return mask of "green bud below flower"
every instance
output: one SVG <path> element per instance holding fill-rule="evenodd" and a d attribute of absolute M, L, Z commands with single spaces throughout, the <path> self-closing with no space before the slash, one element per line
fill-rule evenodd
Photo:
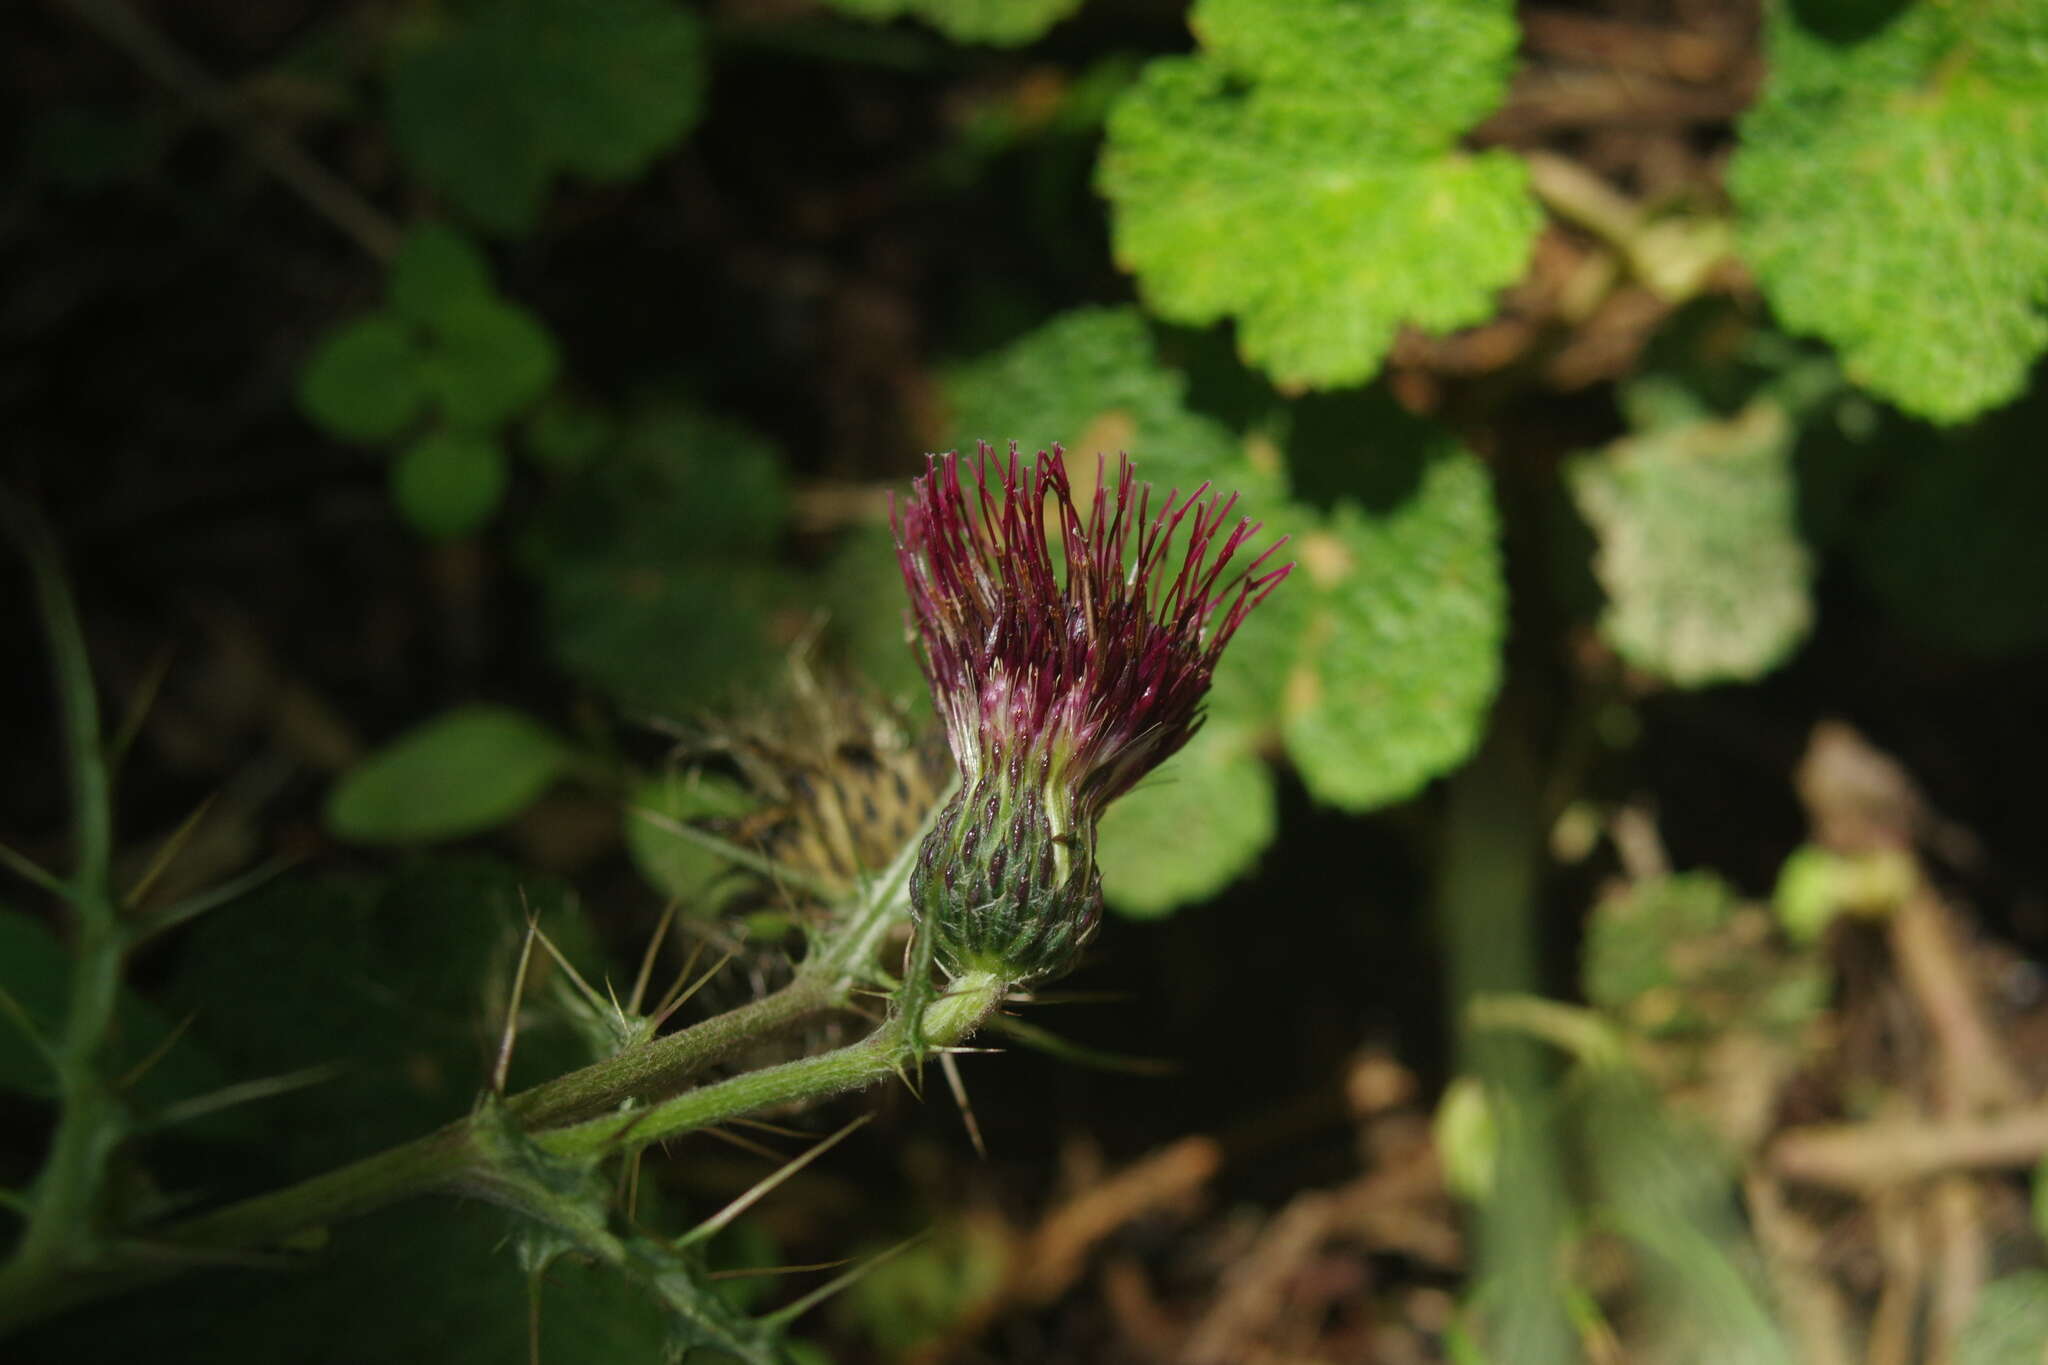
<path fill-rule="evenodd" d="M 1100 875 L 1094 860 L 1094 828 L 1056 819 L 1052 793 L 997 769 L 954 794 L 921 847 L 910 884 L 911 902 L 932 933 L 934 950 L 951 977 L 984 970 L 1012 983 L 1057 975 L 1070 967 L 1099 922 L 1102 904 Z"/>

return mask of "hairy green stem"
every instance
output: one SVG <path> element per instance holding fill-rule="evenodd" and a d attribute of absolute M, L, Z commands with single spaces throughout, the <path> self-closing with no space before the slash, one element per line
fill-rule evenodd
<path fill-rule="evenodd" d="M 843 1007 L 889 933 L 908 920 L 906 889 L 915 840 L 893 866 L 867 886 L 836 929 L 800 966 L 795 980 L 778 992 L 548 1082 L 508 1101 L 503 1111 L 544 1150 L 562 1157 L 604 1156 L 766 1108 L 819 1100 L 865 1086 L 919 1063 L 923 1047 L 951 1045 L 972 1033 L 1000 1002 L 1004 985 L 992 978 L 964 979 L 925 1008 L 918 1039 L 900 1014 L 854 1045 L 674 1094 L 708 1066 L 821 1011 Z M 111 1256 L 71 1273 L 0 1280 L 0 1333 L 80 1304 L 161 1280 L 214 1251 L 276 1247 L 297 1235 L 425 1192 L 492 1189 L 490 1145 L 477 1141 L 473 1118 L 465 1118 L 434 1133 L 292 1186 L 151 1230 L 148 1255 Z"/>
<path fill-rule="evenodd" d="M 1543 1056 L 1531 1039 L 1477 1026 L 1470 1006 L 1479 999 L 1532 994 L 1540 983 L 1537 925 L 1542 842 L 1540 777 L 1517 727 L 1496 716 L 1493 733 L 1470 765 L 1451 780 L 1437 896 L 1438 923 L 1447 951 L 1462 1070 L 1485 1081 L 1491 1101 L 1503 1108 L 1493 1194 L 1478 1209 L 1476 1281 L 1493 1285 L 1488 1308 L 1491 1341 L 1513 1344 L 1513 1359 L 1531 1365 L 1559 1365 L 1582 1358 L 1562 1303 L 1556 1269 L 1565 1220 L 1564 1177 L 1551 1123 Z"/>
<path fill-rule="evenodd" d="M 532 1088 L 509 1101 L 508 1112 L 529 1130 L 571 1123 L 615 1110 L 626 1099 L 655 1100 L 673 1094 L 709 1066 L 816 1015 L 845 1006 L 889 933 L 908 921 L 907 883 L 923 834 L 951 794 L 950 786 L 892 865 L 868 884 L 838 926 L 799 967 L 794 980 L 782 989 L 753 1002 Z"/>
<path fill-rule="evenodd" d="M 0 1283 L 0 1334 L 82 1304 L 147 1285 L 204 1262 L 207 1251 L 274 1248 L 305 1232 L 371 1211 L 407 1197 L 437 1191 L 490 1192 L 504 1183 L 494 1176 L 490 1144 L 478 1141 L 473 1119 L 465 1119 L 429 1135 L 292 1186 L 157 1229 L 146 1248 L 35 1285 Z M 533 1134 L 536 1147 L 568 1160 L 602 1158 L 768 1108 L 826 1099 L 901 1073 L 921 1060 L 906 1022 L 899 1016 L 859 1042 L 820 1055 L 736 1076 L 645 1108 Z M 950 1046 L 969 1037 L 1001 1003 L 1005 986 L 993 977 L 964 977 L 925 1009 L 922 1034 L 927 1047 Z"/>
<path fill-rule="evenodd" d="M 898 1073 L 921 1060 L 906 1018 L 899 1016 L 861 1041 L 830 1052 L 742 1074 L 682 1094 L 643 1110 L 593 1120 L 536 1135 L 535 1144 L 560 1157 L 599 1157 L 660 1141 L 736 1116 L 795 1102 L 812 1102 L 860 1088 Z M 1006 986 L 992 975 L 979 973 L 963 976 L 924 1010 L 921 1033 L 928 1047 L 948 1047 L 969 1037 L 999 1004 Z"/>
<path fill-rule="evenodd" d="M 37 1284 L 73 1262 L 91 1258 L 106 1161 L 125 1133 L 125 1114 L 103 1065 L 103 1053 L 113 1021 L 126 943 L 111 888 L 112 836 L 110 786 L 89 659 L 75 603 L 53 538 L 35 513 L 10 497 L 0 496 L 0 517 L 27 559 L 47 639 L 69 770 L 75 861 L 68 889 L 75 933 L 69 1001 L 62 1034 L 53 1046 L 61 1109 L 46 1161 L 36 1180 L 28 1223 L 12 1259 L 0 1271 L 0 1298 L 13 1286 Z"/>
<path fill-rule="evenodd" d="M 656 1099 L 675 1092 L 707 1068 L 841 1003 L 818 974 L 799 973 L 796 980 L 769 995 L 541 1084 L 510 1099 L 507 1112 L 529 1130 L 571 1123 L 615 1110 L 626 1099 Z"/>

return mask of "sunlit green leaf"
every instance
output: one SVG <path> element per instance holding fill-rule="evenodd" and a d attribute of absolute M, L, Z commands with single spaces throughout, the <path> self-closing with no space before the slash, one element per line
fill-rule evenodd
<path fill-rule="evenodd" d="M 1320 524 L 1312 511 L 1298 504 L 1282 502 L 1275 505 L 1247 504 L 1240 509 L 1263 522 L 1261 534 L 1247 547 L 1251 556 L 1269 549 L 1282 533 L 1293 537 L 1262 565 L 1262 574 L 1294 561 L 1296 569 L 1247 616 L 1231 639 L 1216 667 L 1206 709 L 1212 723 L 1253 732 L 1276 730 L 1282 716 L 1288 679 L 1295 664 L 1296 648 L 1319 594 L 1299 565 L 1301 537 Z"/>
<path fill-rule="evenodd" d="M 1829 983 L 1810 957 L 1782 952 L 1771 946 L 1762 910 L 1739 904 L 1731 887 L 1713 873 L 1691 872 L 1639 880 L 1602 897 L 1588 923 L 1583 950 L 1583 986 L 1588 1000 L 1634 1030 L 1657 1037 L 1708 1036 L 1734 1028 L 1786 1038 L 1796 1037 L 1826 1003 Z"/>
<path fill-rule="evenodd" d="M 1737 905 L 1733 891 L 1720 877 L 1707 873 L 1691 873 L 1643 881 L 1603 899 L 1589 921 L 1583 952 L 1583 987 L 1588 1001 L 1605 1010 L 1627 1017 L 1644 998 L 1660 992 L 1670 998 L 1685 982 L 1687 963 L 1680 955 L 1684 944 L 1705 941 L 1726 926 Z"/>
<path fill-rule="evenodd" d="M 2040 1365 L 2044 1341 L 2048 1343 L 2048 1272 L 2036 1269 L 2017 1272 L 1992 1281 L 1980 1294 L 1975 1311 L 1957 1341 L 1954 1358 L 1958 1365 Z"/>
<path fill-rule="evenodd" d="M 1736 1154 L 1698 1118 L 1681 1111 L 1668 1113 L 1647 1077 L 1617 1066 L 1593 1074 L 1578 1097 L 1585 1125 L 1584 1143 L 1602 1224 L 1642 1251 L 1641 1298 L 1647 1311 L 1644 1332 L 1660 1356 L 1697 1352 L 1696 1359 L 1749 1362 L 1753 1365 L 1797 1365 L 1772 1312 L 1767 1290 L 1738 1217 Z"/>
<path fill-rule="evenodd" d="M 1234 315 L 1242 354 L 1284 385 L 1339 387 L 1371 378 L 1402 323 L 1440 332 L 1489 317 L 1495 291 L 1521 276 L 1540 220 L 1520 160 L 1503 151 L 1461 151 L 1458 139 L 1502 99 L 1517 34 L 1507 0 L 1202 0 L 1189 20 L 1204 45 L 1199 56 L 1157 58 L 1112 110 L 1098 184 L 1113 206 L 1113 242 L 1119 263 L 1136 274 L 1147 305 L 1164 318 L 1199 325 Z"/>
<path fill-rule="evenodd" d="M 957 42 L 1017 46 L 1033 41 L 1054 24 L 1079 8 L 1083 0 L 828 0 L 834 9 L 863 19 L 881 21 L 906 16 L 918 17 Z"/>
<path fill-rule="evenodd" d="M 2018 395 L 2031 364 L 2048 346 L 2048 214 L 2048 11 L 2033 0 L 1994 0 L 1975 5 L 1907 4 L 1884 22 L 1849 33 L 1816 31 L 1814 6 L 1773 4 L 1768 31 L 1771 73 L 1762 97 L 1745 119 L 1728 183 L 1743 212 L 1743 247 L 1778 315 L 1792 330 L 1822 336 L 1839 348 L 1850 377 L 1910 411 L 1939 422 L 1957 422 Z"/>
<path fill-rule="evenodd" d="M 1053 319 L 996 354 L 961 368 L 950 375 L 946 390 L 952 418 L 949 445 L 970 453 L 979 439 L 1003 450 L 1014 440 L 1026 456 L 1057 441 L 1067 447 L 1069 464 L 1078 482 L 1092 483 L 1097 454 L 1107 457 L 1113 475 L 1117 453 L 1131 453 L 1139 476 L 1162 490 L 1175 487 L 1188 492 L 1206 479 L 1226 480 L 1233 489 L 1256 481 L 1239 441 L 1219 423 L 1186 408 L 1186 377 L 1160 364 L 1153 339 L 1138 309 L 1078 308 Z"/>
<path fill-rule="evenodd" d="M 2044 1155 L 2036 1165 L 2033 1173 L 2031 1206 L 2033 1223 L 2037 1234 L 2048 1239 L 2048 1153 Z"/>
<path fill-rule="evenodd" d="M 1479 460 L 1439 435 L 1399 461 L 1410 478 L 1369 506 L 1350 496 L 1337 500 L 1326 527 L 1306 534 L 1292 547 L 1301 567 L 1281 590 L 1310 596 L 1285 701 L 1284 733 L 1288 752 L 1313 795 L 1346 809 L 1365 810 L 1403 799 L 1463 760 L 1476 745 L 1499 680 L 1506 605 L 1490 480 Z"/>
<path fill-rule="evenodd" d="M 574 756 L 567 744 L 526 714 L 499 706 L 469 705 L 445 713 L 404 734 L 351 769 L 330 794 L 326 811 L 327 826 L 340 838 L 363 843 L 423 843 L 475 833 L 502 823 L 529 805 L 568 768 Z"/>
<path fill-rule="evenodd" d="M 1105 897 L 1112 908 L 1135 919 L 1155 917 L 1211 896 L 1251 870 L 1278 829 L 1275 780 L 1269 766 L 1252 751 L 1246 733 L 1213 722 L 1139 787 L 1112 804 L 1101 821 L 1098 852 Z"/>
<path fill-rule="evenodd" d="M 1791 464 L 1794 430 L 1783 410 L 1760 401 L 1730 420 L 1696 419 L 1627 438 L 1573 462 L 1567 474 L 1572 495 L 1600 542 L 1593 568 L 1609 599 L 1601 620 L 1601 632 L 1630 663 L 1687 687 L 1758 677 L 1780 662 L 1804 637 L 1811 625 L 1810 562 L 1797 526 L 1797 491 Z"/>

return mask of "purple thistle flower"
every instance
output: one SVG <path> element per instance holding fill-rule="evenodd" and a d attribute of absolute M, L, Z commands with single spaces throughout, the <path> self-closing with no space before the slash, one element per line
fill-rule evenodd
<path fill-rule="evenodd" d="M 1100 918 L 1100 878 L 1094 863 L 1095 828 L 1102 811 L 1193 737 L 1220 653 L 1245 617 L 1293 567 L 1263 568 L 1285 539 L 1246 561 L 1239 554 L 1260 528 L 1242 518 L 1224 535 L 1237 501 L 1201 487 L 1185 498 L 1171 492 L 1157 502 L 1121 454 L 1113 485 L 1101 460 L 1087 516 L 1076 506 L 1059 446 L 1022 465 L 1014 442 L 1005 461 L 983 443 L 968 465 L 968 485 L 957 452 L 931 458 L 901 514 L 892 501 L 891 521 L 923 651 L 922 664 L 961 774 L 961 787 L 925 841 L 912 879 L 911 900 L 949 971 L 986 970 L 1020 982 L 1065 969 Z M 1064 552 L 1064 575 L 1052 554 L 1054 536 Z"/>

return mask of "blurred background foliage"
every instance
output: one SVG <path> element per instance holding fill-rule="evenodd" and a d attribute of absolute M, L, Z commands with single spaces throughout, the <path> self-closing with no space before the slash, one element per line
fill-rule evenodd
<path fill-rule="evenodd" d="M 0 199 L 0 389 L 9 484 L 39 500 L 68 542 L 111 712 L 140 699 L 120 808 L 138 904 L 174 907 L 276 857 L 307 863 L 137 957 L 115 1040 L 147 1138 L 122 1153 L 122 1218 L 265 1187 L 419 1132 L 469 1104 L 528 910 L 593 982 L 628 977 L 665 900 L 732 962 L 702 1003 L 730 1007 L 775 981 L 799 919 L 784 897 L 673 826 L 767 847 L 817 789 L 926 791 L 936 760 L 885 518 L 927 450 L 1062 442 L 1082 468 L 1127 450 L 1156 485 L 1232 489 L 1298 566 L 1225 657 L 1200 736 L 1103 823 L 1110 925 L 1082 986 L 1122 997 L 1063 1029 L 1106 1053 L 1171 1055 L 1178 1075 L 1105 1085 L 1068 1063 L 1008 1058 L 972 1069 L 990 1160 L 972 1161 L 947 1115 L 884 1099 L 884 1121 L 713 1246 L 709 1268 L 820 1263 L 931 1232 L 798 1333 L 811 1360 L 2038 1361 L 2048 1294 L 2022 1172 L 2040 1155 L 2048 867 L 2038 835 L 2047 738 L 2048 9 L 2034 0 L 1196 0 L 406 0 L 390 3 L 41 0 L 0 15 L 9 171 Z M 651 1307 L 587 1267 L 516 1269 L 487 1210 L 411 1206 L 337 1232 L 323 1272 L 221 1271 L 48 1330 L 24 1359 L 444 1359 L 653 1360 L 680 1340 Z M 22 612 L 8 685 L 7 845 L 61 863 L 59 757 Z M 0 987 L 32 1028 L 64 1017 L 62 924 L 23 882 L 0 911 Z M 25 1187 L 50 1126 L 50 1082 L 23 1030 L 0 1027 L 0 1187 Z M 711 1208 L 759 1175 L 760 1156 L 700 1143 L 649 1183 L 640 1216 Z M 2004 1147 L 1871 1177 L 1808 1129 L 1878 1123 L 1863 1138 Z M 530 1081 L 607 1048 L 565 987 L 518 1053 Z M 795 1298 L 782 1280 L 727 1279 L 734 1313 Z M 225 1085 L 282 1077 L 249 1108 L 194 1103 Z M 868 800 L 869 837 L 884 844 L 915 816 Z"/>

